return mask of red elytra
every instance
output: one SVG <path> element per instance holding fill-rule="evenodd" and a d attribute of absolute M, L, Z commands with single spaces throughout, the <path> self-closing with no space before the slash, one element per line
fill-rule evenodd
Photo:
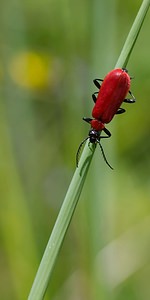
<path fill-rule="evenodd" d="M 98 143 L 101 149 L 103 157 L 108 166 L 113 169 L 108 162 L 106 158 L 102 147 L 100 143 L 100 139 L 104 138 L 108 138 L 112 135 L 107 128 L 106 130 L 105 124 L 109 123 L 113 118 L 115 114 L 120 114 L 125 112 L 125 109 L 120 107 L 122 102 L 131 103 L 135 103 L 135 98 L 130 90 L 130 85 L 131 79 L 126 68 L 119 68 L 111 71 L 105 76 L 104 80 L 100 79 L 95 79 L 94 84 L 99 88 L 99 92 L 93 93 L 92 97 L 95 103 L 94 107 L 92 111 L 92 117 L 95 119 L 87 118 L 83 118 L 83 120 L 91 124 L 91 129 L 88 136 L 82 141 L 78 149 L 76 157 L 76 163 L 78 167 L 79 152 L 84 142 L 88 139 L 90 143 L 96 144 Z M 132 98 L 125 98 L 128 92 Z M 101 131 L 103 131 L 107 134 L 101 137 Z M 103 81 L 100 86 L 99 81 Z M 96 98 L 96 94 L 98 94 Z"/>
<path fill-rule="evenodd" d="M 104 79 L 100 88 L 96 101 L 95 105 L 92 111 L 92 115 L 96 120 L 100 120 L 102 123 L 106 124 L 110 122 L 120 107 L 130 89 L 130 77 L 125 69 L 115 69 L 108 73 Z"/>

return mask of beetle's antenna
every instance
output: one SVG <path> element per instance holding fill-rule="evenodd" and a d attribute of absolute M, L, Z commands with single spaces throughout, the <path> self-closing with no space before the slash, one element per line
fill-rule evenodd
<path fill-rule="evenodd" d="M 76 156 L 76 167 L 78 167 L 79 160 L 79 156 L 81 149 L 83 145 L 89 137 L 90 136 L 87 137 L 83 140 L 79 146 Z"/>
<path fill-rule="evenodd" d="M 97 140 L 98 143 L 100 147 L 102 154 L 102 155 L 104 159 L 104 160 L 109 167 L 113 170 L 113 168 L 108 162 L 106 157 L 102 146 L 99 140 Z"/>

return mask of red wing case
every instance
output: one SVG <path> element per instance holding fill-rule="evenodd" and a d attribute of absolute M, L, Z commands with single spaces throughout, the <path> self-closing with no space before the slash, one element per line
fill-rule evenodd
<path fill-rule="evenodd" d="M 99 91 L 95 105 L 92 112 L 92 117 L 104 123 L 109 123 L 117 112 L 117 111 L 120 107 L 130 89 L 130 77 L 126 71 L 122 69 L 115 69 L 113 70 L 107 74 L 103 81 Z"/>

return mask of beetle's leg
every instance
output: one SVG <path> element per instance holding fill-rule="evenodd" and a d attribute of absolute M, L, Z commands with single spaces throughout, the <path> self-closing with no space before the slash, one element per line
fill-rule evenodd
<path fill-rule="evenodd" d="M 136 100 L 134 96 L 130 90 L 129 93 L 130 94 L 132 98 L 130 99 L 126 98 L 128 99 L 124 99 L 124 102 L 129 103 L 134 103 Z"/>
<path fill-rule="evenodd" d="M 122 108 L 119 108 L 116 113 L 117 114 L 121 114 L 125 112 L 126 110 Z"/>
<path fill-rule="evenodd" d="M 110 131 L 106 128 L 103 129 L 103 130 L 106 134 L 106 136 L 100 136 L 100 140 L 102 138 L 107 138 L 111 137 L 111 135 Z"/>
<path fill-rule="evenodd" d="M 97 92 L 96 92 L 92 94 L 92 98 L 94 102 L 95 104 L 97 99 L 96 94 L 98 94 L 98 92 Z"/>
<path fill-rule="evenodd" d="M 89 123 L 93 120 L 90 118 L 82 117 L 84 118 L 82 119 L 88 123 Z"/>
<path fill-rule="evenodd" d="M 99 81 L 102 82 L 104 80 L 102 79 L 94 79 L 93 81 L 95 85 L 99 90 L 101 86 L 99 82 Z"/>

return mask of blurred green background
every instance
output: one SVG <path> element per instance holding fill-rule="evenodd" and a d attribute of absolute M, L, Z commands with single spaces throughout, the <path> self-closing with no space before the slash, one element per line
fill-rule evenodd
<path fill-rule="evenodd" d="M 106 73 L 114 67 L 128 33 L 142 1 L 72 0 L 2 1 L 0 13 L 0 178 L 0 246 L 0 299 L 20 300 L 27 299 L 28 294 L 62 202 L 75 169 L 75 156 L 79 144 L 88 134 L 89 126 L 81 120 L 83 116 L 90 117 L 93 105 L 91 94 L 96 90 L 91 80 L 98 77 L 103 78 Z M 123 104 L 127 112 L 115 118 L 107 127 L 112 133 L 112 138 L 102 142 L 107 158 L 115 170 L 111 171 L 104 162 L 99 148 L 97 148 L 82 195 L 62 248 L 46 294 L 45 299 L 60 300 L 89 300 L 93 299 L 134 300 L 150 299 L 150 177 L 150 105 L 149 101 L 150 89 L 150 40 L 149 36 L 150 20 L 148 14 L 127 67 L 133 79 L 131 89 L 138 101 L 133 105 Z"/>

